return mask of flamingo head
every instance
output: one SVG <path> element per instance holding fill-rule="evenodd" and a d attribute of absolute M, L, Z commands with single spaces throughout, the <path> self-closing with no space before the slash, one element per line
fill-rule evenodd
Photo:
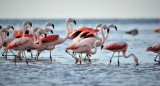
<path fill-rule="evenodd" d="M 101 47 L 101 51 L 103 49 L 104 45 L 102 45 Z"/>
<path fill-rule="evenodd" d="M 70 18 L 69 18 L 65 21 L 69 22 L 73 22 L 76 26 L 76 21 L 74 19 Z"/>
<path fill-rule="evenodd" d="M 8 29 L 12 28 L 14 31 L 14 27 L 10 25 L 9 25 L 5 28 Z"/>
<path fill-rule="evenodd" d="M 51 22 L 47 22 L 46 21 L 45 26 L 52 26 L 54 29 L 54 24 L 50 23 Z"/>
<path fill-rule="evenodd" d="M 102 26 L 103 25 L 99 23 L 96 25 L 96 30 L 97 28 Z"/>
<path fill-rule="evenodd" d="M 53 34 L 53 30 L 52 30 L 48 28 L 44 28 L 44 30 L 47 34 L 49 31 Z"/>
<path fill-rule="evenodd" d="M 109 23 L 108 28 L 112 27 L 110 28 L 115 28 L 117 32 L 117 26 L 113 25 L 115 24 L 110 24 Z"/>
<path fill-rule="evenodd" d="M 28 26 L 32 27 L 32 23 L 27 21 L 25 21 L 24 20 L 23 25 L 30 25 Z"/>

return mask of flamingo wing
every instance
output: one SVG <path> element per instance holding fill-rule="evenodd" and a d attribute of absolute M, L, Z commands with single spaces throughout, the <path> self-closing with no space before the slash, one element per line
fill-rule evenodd
<path fill-rule="evenodd" d="M 25 38 L 21 39 L 23 38 L 16 39 L 9 43 L 4 49 L 4 50 L 9 49 L 13 47 L 17 47 L 28 43 L 30 40 L 30 38 L 26 38 L 28 37 Z"/>
<path fill-rule="evenodd" d="M 123 42 L 125 43 L 117 42 L 114 42 L 110 43 L 103 47 L 108 50 L 116 50 L 125 49 L 123 48 L 127 47 L 127 43 Z"/>
<path fill-rule="evenodd" d="M 46 37 L 44 35 L 41 39 L 42 42 L 50 42 L 58 39 L 59 37 L 59 35 L 50 35 Z"/>

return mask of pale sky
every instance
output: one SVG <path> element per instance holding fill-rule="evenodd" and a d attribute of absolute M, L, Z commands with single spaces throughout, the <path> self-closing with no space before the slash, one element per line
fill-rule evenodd
<path fill-rule="evenodd" d="M 19 19 L 24 18 L 68 18 L 68 17 L 75 18 L 160 18 L 160 0 L 0 0 L 0 19 L 17 18 Z"/>

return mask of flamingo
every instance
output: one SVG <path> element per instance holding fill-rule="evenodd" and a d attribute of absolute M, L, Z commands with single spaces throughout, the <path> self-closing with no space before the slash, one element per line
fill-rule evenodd
<path fill-rule="evenodd" d="M 96 53 L 97 51 L 97 45 L 98 45 L 102 42 L 100 40 L 96 40 L 94 44 L 94 46 L 95 50 L 93 51 L 91 50 L 92 48 L 90 44 L 86 41 L 84 44 L 84 42 L 82 43 L 83 42 L 78 42 L 68 46 L 65 48 L 66 52 L 68 53 L 67 49 L 68 50 L 70 49 L 73 50 L 74 53 L 81 53 L 79 55 L 80 61 L 80 65 L 81 63 L 82 53 L 85 53 L 89 55 L 89 54 L 93 54 L 92 55 Z M 78 61 L 78 59 L 74 56 L 72 54 L 72 58 L 73 56 L 76 60 L 75 63 L 79 62 Z M 71 55 L 71 54 L 70 53 L 70 55 Z M 80 57 L 80 55 L 81 55 L 81 56 Z"/>
<path fill-rule="evenodd" d="M 42 44 L 42 43 L 39 37 L 40 37 L 41 34 L 45 34 L 46 37 L 46 35 L 42 29 L 39 29 L 36 34 L 37 38 L 39 42 L 39 44 L 35 44 L 33 40 L 31 38 L 27 37 L 23 37 L 13 40 L 10 44 L 9 42 L 9 46 L 8 44 L 4 49 L 4 50 L 8 49 L 12 49 L 19 50 L 18 54 L 15 58 L 15 62 L 16 64 L 16 59 L 20 54 L 21 50 L 22 52 L 29 49 L 35 49 L 39 48 Z M 27 65 L 28 63 L 27 58 L 26 60 Z M 25 31 L 22 32 L 25 33 Z M 24 54 L 25 56 L 25 51 Z M 26 59 L 26 56 L 25 57 Z"/>
<path fill-rule="evenodd" d="M 65 38 L 58 37 L 60 36 L 58 35 L 51 35 L 46 37 L 48 38 L 43 37 L 41 38 L 42 42 L 45 42 L 43 44 L 47 46 L 60 44 L 66 41 L 69 35 L 68 22 L 74 22 L 76 26 L 76 21 L 73 19 L 69 18 L 67 19 L 66 20 L 65 25 L 67 29 L 67 36 L 66 34 Z"/>
<path fill-rule="evenodd" d="M 1 37 L 0 46 L 0 50 L 4 44 L 4 40 L 2 35 L 4 31 L 6 34 L 7 32 L 7 36 L 9 36 L 9 31 L 8 33 L 7 29 L 3 28 L 0 26 L 0 39 Z M 1 30 L 1 28 L 2 28 L 2 29 Z"/>
<path fill-rule="evenodd" d="M 156 62 L 159 62 L 160 63 L 160 57 L 159 53 L 160 55 L 160 42 L 159 42 L 157 43 L 156 43 L 146 49 L 146 51 L 151 51 L 157 53 L 158 53 L 154 60 Z M 159 60 L 159 61 L 158 61 L 155 59 L 159 56 Z"/>
<path fill-rule="evenodd" d="M 77 29 L 73 30 L 69 30 L 71 31 L 68 38 L 71 39 L 73 39 L 77 37 L 82 31 L 87 30 L 94 30 L 91 28 L 89 28 L 83 25 L 80 25 Z M 99 26 L 100 28 L 102 24 L 97 24 L 95 28 L 96 31 Z M 98 35 L 98 33 L 95 34 Z"/>
<path fill-rule="evenodd" d="M 113 53 L 113 54 L 110 60 L 110 65 L 112 60 L 112 59 L 115 52 L 118 52 L 118 67 L 119 65 L 119 57 L 121 50 L 123 53 L 123 57 L 126 58 L 130 58 L 128 57 L 132 56 L 137 66 L 138 64 L 138 58 L 132 53 L 127 56 L 126 57 L 126 52 L 128 47 L 127 43 L 123 41 L 114 41 L 104 46 L 102 49 L 112 51 Z"/>
<path fill-rule="evenodd" d="M 25 31 L 26 29 L 25 29 L 26 27 L 31 27 L 32 26 L 32 23 L 27 21 L 24 21 L 22 25 L 22 28 L 24 28 L 24 31 L 25 33 L 23 33 L 23 36 L 25 36 L 26 33 Z M 15 36 L 16 34 L 14 35 L 15 37 L 10 37 L 4 40 L 4 43 L 5 45 L 4 46 L 5 46 L 12 41 L 17 37 Z M 2 56 L 6 56 L 7 59 L 7 56 L 15 56 L 13 52 L 11 49 L 10 51 L 12 52 L 13 55 L 7 55 L 8 52 L 8 49 L 3 52 Z M 9 28 L 10 27 L 13 29 L 11 26 L 7 26 Z M 7 53 L 4 55 L 4 53 Z M 23 32 L 23 31 L 22 31 Z M 18 34 L 18 33 L 17 33 Z"/>
<path fill-rule="evenodd" d="M 156 27 L 153 31 L 154 32 L 160 32 L 160 26 Z"/>

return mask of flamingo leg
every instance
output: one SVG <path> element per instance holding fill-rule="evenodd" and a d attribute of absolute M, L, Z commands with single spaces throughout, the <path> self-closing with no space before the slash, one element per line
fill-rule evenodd
<path fill-rule="evenodd" d="M 88 54 L 86 52 L 86 55 L 84 59 L 84 63 L 86 60 L 86 58 Z"/>
<path fill-rule="evenodd" d="M 120 52 L 118 52 L 118 67 L 120 63 L 119 62 L 119 58 Z"/>
<path fill-rule="evenodd" d="M 72 54 L 70 54 L 66 49 L 66 53 L 67 53 L 73 57 L 76 61 L 75 60 L 76 65 L 78 61 L 77 57 L 76 57 Z"/>
<path fill-rule="evenodd" d="M 114 51 L 110 60 L 110 64 L 111 66 L 112 59 L 114 55 L 115 52 Z"/>
<path fill-rule="evenodd" d="M 158 61 L 156 60 L 160 53 L 158 53 L 154 60 L 156 62 Z"/>
<path fill-rule="evenodd" d="M 159 56 L 159 64 L 160 62 L 160 54 Z"/>
<path fill-rule="evenodd" d="M 21 50 L 19 50 L 18 55 L 15 56 L 15 61 L 14 65 L 16 66 L 16 62 L 17 58 L 20 53 Z"/>
<path fill-rule="evenodd" d="M 88 56 L 89 62 L 91 62 L 91 58 L 90 60 L 91 55 L 89 53 Z"/>
<path fill-rule="evenodd" d="M 80 65 L 81 63 L 82 53 L 80 53 L 79 55 L 80 61 Z"/>
<path fill-rule="evenodd" d="M 14 56 L 15 56 L 15 55 L 11 49 L 9 49 Z"/>
<path fill-rule="evenodd" d="M 25 51 L 23 51 L 26 61 L 26 62 L 28 66 L 28 59 L 26 58 Z"/>
<path fill-rule="evenodd" d="M 50 51 L 50 59 L 52 63 L 52 61 L 51 50 Z"/>
<path fill-rule="evenodd" d="M 31 57 L 33 60 L 33 54 L 31 50 Z"/>

